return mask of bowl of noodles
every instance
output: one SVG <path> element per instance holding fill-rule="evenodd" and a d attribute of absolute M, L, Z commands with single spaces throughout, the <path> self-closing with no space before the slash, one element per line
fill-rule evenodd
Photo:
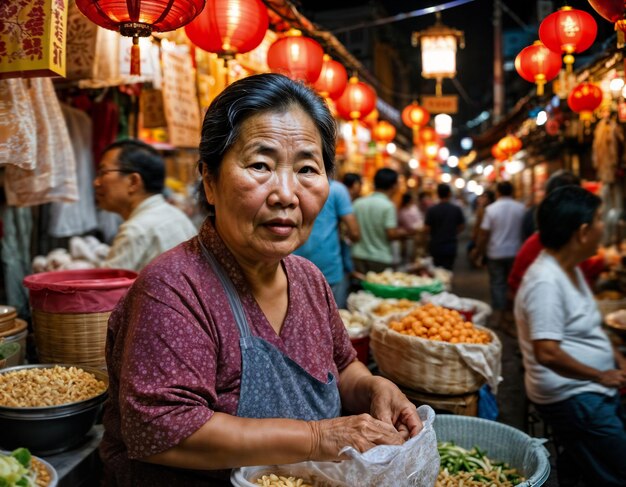
<path fill-rule="evenodd" d="M 0 370 L 0 447 L 10 450 L 20 447 L 24 447 L 37 454 L 44 455 L 54 454 L 71 448 L 81 443 L 97 419 L 107 394 L 108 386 L 108 375 L 100 369 L 83 366 L 78 367 L 62 364 L 39 364 L 11 367 Z"/>

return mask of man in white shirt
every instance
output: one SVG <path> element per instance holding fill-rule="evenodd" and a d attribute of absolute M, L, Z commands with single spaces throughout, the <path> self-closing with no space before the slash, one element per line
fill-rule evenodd
<path fill-rule="evenodd" d="M 124 220 L 115 238 L 103 267 L 128 269 L 139 271 L 155 257 L 197 234 L 197 230 L 191 221 L 182 211 L 166 202 L 162 195 L 165 177 L 165 168 L 163 159 L 152 147 L 140 141 L 131 139 L 114 142 L 104 150 L 94 182 L 96 200 L 100 208 L 119 214 Z"/>
<path fill-rule="evenodd" d="M 509 181 L 498 182 L 496 192 L 497 200 L 487 207 L 481 225 L 477 245 L 477 257 L 480 261 L 486 253 L 487 259 L 487 266 L 490 280 L 491 302 L 494 312 L 493 321 L 495 327 L 502 326 L 505 313 L 509 307 L 507 300 L 507 279 L 513 264 L 516 255 L 522 243 L 522 224 L 525 212 L 525 208 L 523 204 L 512 199 L 513 187 Z"/>

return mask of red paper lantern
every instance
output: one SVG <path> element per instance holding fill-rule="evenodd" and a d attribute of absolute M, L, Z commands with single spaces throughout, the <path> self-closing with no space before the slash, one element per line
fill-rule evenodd
<path fill-rule="evenodd" d="M 590 14 L 584 11 L 566 6 L 547 16 L 542 22 L 539 29 L 539 36 L 544 45 L 550 50 L 560 54 L 565 54 L 564 58 L 568 71 L 571 71 L 574 60 L 573 54 L 583 52 L 591 46 L 596 38 L 597 30 L 596 22 Z"/>
<path fill-rule="evenodd" d="M 385 143 L 389 143 L 395 138 L 396 134 L 396 130 L 394 126 L 390 123 L 384 120 L 381 120 L 376 124 L 372 130 L 372 139 L 378 142 Z"/>
<path fill-rule="evenodd" d="M 330 55 L 324 54 L 323 58 L 323 62 L 320 75 L 313 87 L 319 92 L 321 96 L 335 100 L 341 96 L 347 84 L 348 79 L 346 70 L 342 64 L 331 59 Z"/>
<path fill-rule="evenodd" d="M 320 44 L 308 37 L 302 36 L 301 32 L 295 29 L 291 29 L 284 36 L 273 43 L 268 50 L 267 57 L 267 63 L 271 70 L 275 72 L 281 73 L 293 79 L 303 81 L 312 84 L 319 78 L 322 68 L 324 51 Z"/>
<path fill-rule="evenodd" d="M 430 119 L 430 113 L 418 104 L 416 100 L 412 103 L 404 108 L 402 112 L 402 120 L 405 125 L 412 129 L 413 133 L 413 141 L 414 145 L 418 145 L 418 136 L 420 129 L 426 125 Z"/>
<path fill-rule="evenodd" d="M 516 153 L 522 148 L 522 144 L 521 140 L 517 137 L 513 135 L 507 135 L 501 139 L 497 144 L 497 148 L 508 158 L 512 157 Z"/>
<path fill-rule="evenodd" d="M 589 0 L 590 4 L 598 14 L 607 20 L 614 23 L 616 30 L 620 30 L 626 33 L 626 20 L 624 20 L 624 11 L 626 5 L 623 0 Z"/>
<path fill-rule="evenodd" d="M 423 153 L 429 161 L 433 161 L 438 158 L 439 152 L 441 145 L 440 141 L 434 140 L 429 140 L 423 144 Z"/>
<path fill-rule="evenodd" d="M 601 88 L 595 84 L 587 82 L 583 82 L 576 86 L 569 94 L 567 102 L 572 111 L 579 113 L 579 118 L 584 121 L 588 121 L 592 119 L 593 113 L 601 104 L 603 96 Z"/>
<path fill-rule="evenodd" d="M 336 102 L 336 108 L 339 115 L 346 120 L 356 121 L 365 118 L 368 114 L 374 110 L 376 103 L 376 94 L 373 88 L 363 82 L 359 81 L 357 77 L 353 75 L 350 79 L 341 97 Z"/>
<path fill-rule="evenodd" d="M 543 95 L 545 83 L 555 78 L 558 74 L 561 68 L 562 64 L 560 55 L 548 49 L 539 41 L 535 41 L 532 45 L 525 48 L 519 53 L 515 59 L 515 67 L 519 75 L 527 81 L 536 83 L 537 87 L 537 95 Z"/>
<path fill-rule="evenodd" d="M 140 75 L 140 66 L 139 37 L 149 37 L 153 31 L 162 32 L 175 30 L 185 25 L 195 18 L 204 8 L 205 0 L 133 0 L 76 0 L 76 4 L 80 11 L 94 23 L 106 29 L 117 31 L 123 36 L 132 37 L 133 41 L 131 52 L 131 65 L 130 74 L 135 75 Z"/>
<path fill-rule="evenodd" d="M 220 58 L 231 59 L 236 55 L 251 51 L 261 43 L 269 26 L 269 19 L 266 6 L 259 0 L 212 0 L 207 4 L 205 9 L 190 23 L 185 28 L 185 32 L 193 44 L 208 52 L 217 53 Z"/>
<path fill-rule="evenodd" d="M 497 161 L 501 162 L 507 159 L 509 157 L 498 147 L 497 143 L 492 146 L 491 151 L 492 157 Z"/>
<path fill-rule="evenodd" d="M 439 145 L 440 138 L 434 128 L 428 126 L 421 129 L 419 133 L 418 139 L 420 144 L 425 145 L 431 142 L 437 142 Z"/>

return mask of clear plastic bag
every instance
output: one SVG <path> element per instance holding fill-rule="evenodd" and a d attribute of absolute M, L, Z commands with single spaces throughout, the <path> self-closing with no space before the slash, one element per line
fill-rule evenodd
<path fill-rule="evenodd" d="M 420 406 L 417 411 L 425 426 L 420 433 L 400 446 L 382 445 L 361 453 L 350 446 L 341 451 L 352 458 L 341 462 L 305 462 L 288 465 L 245 467 L 234 470 L 231 476 L 231 483 L 238 487 L 256 487 L 256 478 L 273 473 L 278 475 L 299 477 L 312 482 L 315 487 L 377 487 L 389 485 L 396 487 L 433 487 L 439 470 L 439 459 L 436 436 L 433 427 L 435 412 L 428 406 Z"/>

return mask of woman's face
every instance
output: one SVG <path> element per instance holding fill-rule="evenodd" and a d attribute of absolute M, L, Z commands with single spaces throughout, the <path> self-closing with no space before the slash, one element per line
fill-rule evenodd
<path fill-rule="evenodd" d="M 255 262 L 275 262 L 285 257 L 306 241 L 315 219 L 325 203 L 329 190 L 329 184 L 323 161 L 321 136 L 311 117 L 298 107 L 293 107 L 284 112 L 266 112 L 250 117 L 241 125 L 239 139 L 224 155 L 216 181 L 205 169 L 203 180 L 208 202 L 215 207 L 215 219 L 217 231 L 236 258 Z"/>

